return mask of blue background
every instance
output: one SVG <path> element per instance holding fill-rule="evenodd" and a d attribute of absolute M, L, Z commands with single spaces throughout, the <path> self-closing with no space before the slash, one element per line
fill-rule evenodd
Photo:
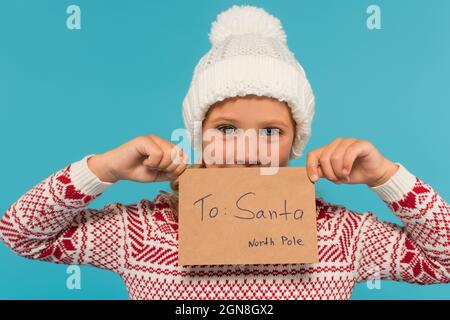
<path fill-rule="evenodd" d="M 281 20 L 287 34 L 289 46 L 306 70 L 316 96 L 316 113 L 307 152 L 330 142 L 337 137 L 355 137 L 371 141 L 386 158 L 400 162 L 409 170 L 431 185 L 446 199 L 450 199 L 449 171 L 450 155 L 448 127 L 450 98 L 449 82 L 450 66 L 450 2 L 446 0 L 420 1 L 345 0 L 259 1 L 244 2 L 236 1 L 38 1 L 0 0 L 0 125 L 2 182 L 0 208 L 2 213 L 25 192 L 47 176 L 89 153 L 99 153 L 115 147 L 139 135 L 152 133 L 168 139 L 173 129 L 182 127 L 181 104 L 188 88 L 195 65 L 210 47 L 207 34 L 217 14 L 235 4 L 249 4 L 263 7 Z M 16 256 L 2 243 L 0 247 L 0 298 L 39 299 L 128 299 L 126 288 L 119 276 L 111 272 L 82 265 L 81 290 L 66 289 L 67 266 L 29 260 Z M 376 212 L 383 220 L 400 222 L 366 185 L 338 185 L 322 180 L 317 183 L 317 193 L 328 201 L 345 205 L 353 210 Z M 383 280 L 380 290 L 369 290 L 364 282 L 354 289 L 353 299 L 450 299 L 450 285 L 420 286 Z M 110 202 L 132 203 L 142 198 L 153 199 L 159 189 L 168 189 L 168 183 L 144 184 L 122 181 L 95 200 L 91 207 L 98 208 Z M 382 7 L 382 30 L 368 30 L 366 8 L 373 3 Z M 81 7 L 82 30 L 68 30 L 66 9 L 71 3 Z M 302 157 L 290 164 L 303 166 L 306 159 Z"/>

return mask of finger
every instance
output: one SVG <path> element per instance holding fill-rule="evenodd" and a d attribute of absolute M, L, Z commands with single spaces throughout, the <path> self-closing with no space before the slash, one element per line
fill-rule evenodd
<path fill-rule="evenodd" d="M 172 162 L 177 165 L 183 163 L 187 163 L 188 161 L 188 160 L 187 156 L 182 148 L 175 144 L 171 151 L 171 154 Z"/>
<path fill-rule="evenodd" d="M 171 158 L 172 160 L 170 165 L 166 168 L 165 169 L 170 176 L 174 171 L 179 170 L 178 168 L 181 166 L 181 168 L 186 167 L 188 162 L 188 158 L 187 156 L 181 148 L 177 146 L 174 146 L 171 151 Z"/>
<path fill-rule="evenodd" d="M 324 176 L 324 174 L 322 168 L 320 166 L 320 164 L 318 168 L 317 167 L 319 178 L 323 178 Z"/>
<path fill-rule="evenodd" d="M 182 161 L 180 164 L 172 163 L 166 170 L 168 174 L 172 177 L 176 177 L 182 173 L 187 167 L 188 162 L 187 161 L 187 156 L 183 154 Z"/>
<path fill-rule="evenodd" d="M 345 138 L 343 139 L 342 139 L 334 150 L 330 157 L 330 161 L 332 166 L 333 171 L 336 177 L 343 182 L 349 182 L 349 178 L 347 173 L 344 174 L 343 169 L 343 157 L 348 147 L 356 141 L 356 139 L 352 138 Z"/>
<path fill-rule="evenodd" d="M 363 140 L 357 140 L 354 142 L 349 146 L 344 154 L 343 159 L 343 170 L 347 171 L 349 175 L 350 174 L 354 163 L 357 158 L 359 157 L 363 157 L 369 154 L 370 152 L 371 144 L 369 141 Z"/>
<path fill-rule="evenodd" d="M 321 148 L 318 148 L 318 149 L 311 151 L 307 154 L 306 166 L 308 175 L 311 181 L 314 182 L 318 180 L 320 178 L 318 170 L 319 162 L 319 157 L 321 152 Z"/>
<path fill-rule="evenodd" d="M 319 159 L 320 163 L 320 166 L 324 174 L 324 177 L 333 182 L 335 182 L 339 180 L 336 176 L 332 168 L 331 161 L 330 159 L 332 154 L 337 146 L 340 142 L 340 141 L 341 140 L 337 139 L 325 147 Z"/>
<path fill-rule="evenodd" d="M 175 166 L 175 168 L 168 170 L 164 171 L 167 176 L 169 180 L 174 180 L 177 178 L 187 169 L 188 165 L 187 161 L 187 157 L 183 157 L 184 161 L 181 163 Z"/>
<path fill-rule="evenodd" d="M 174 171 L 169 174 L 170 181 L 175 179 L 179 176 L 187 169 L 187 165 L 183 164 L 180 164 Z"/>
<path fill-rule="evenodd" d="M 174 144 L 166 140 L 156 136 L 150 136 L 154 143 L 158 145 L 162 153 L 162 156 L 156 167 L 160 170 L 167 170 L 167 168 L 173 164 L 172 157 L 172 151 L 174 147 L 176 147 Z"/>
<path fill-rule="evenodd" d="M 159 164 L 162 160 L 164 155 L 163 150 L 148 136 L 144 136 L 146 137 L 141 137 L 138 141 L 136 148 L 139 153 L 147 158 L 142 162 L 142 164 L 152 168 L 157 168 Z"/>

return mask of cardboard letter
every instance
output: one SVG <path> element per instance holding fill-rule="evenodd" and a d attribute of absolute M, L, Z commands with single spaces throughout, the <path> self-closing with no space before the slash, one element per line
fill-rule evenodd
<path fill-rule="evenodd" d="M 305 167 L 280 167 L 277 173 L 272 175 L 261 175 L 258 167 L 246 168 L 188 168 L 179 178 L 179 265 L 259 264 L 317 263 L 318 257 L 315 196 L 315 185 L 308 179 Z"/>

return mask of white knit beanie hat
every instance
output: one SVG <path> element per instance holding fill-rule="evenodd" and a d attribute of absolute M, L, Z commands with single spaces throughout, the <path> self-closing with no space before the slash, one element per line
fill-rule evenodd
<path fill-rule="evenodd" d="M 314 113 L 315 100 L 310 84 L 302 67 L 287 46 L 287 38 L 279 19 L 269 14 L 263 9 L 251 6 L 234 6 L 219 14 L 213 23 L 209 37 L 212 47 L 200 60 L 195 68 L 192 80 L 187 94 L 183 101 L 183 113 L 184 123 L 193 140 L 194 146 L 201 146 L 202 140 L 201 130 L 194 130 L 194 124 L 203 121 L 210 106 L 229 97 L 243 96 L 251 94 L 275 98 L 280 101 L 285 101 L 291 109 L 292 115 L 296 123 L 296 131 L 290 155 L 290 160 L 300 157 L 311 134 L 311 123 Z"/>

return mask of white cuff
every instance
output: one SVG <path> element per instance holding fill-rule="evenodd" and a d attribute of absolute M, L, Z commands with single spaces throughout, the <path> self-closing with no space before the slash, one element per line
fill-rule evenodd
<path fill-rule="evenodd" d="M 395 163 L 400 166 L 395 174 L 387 181 L 380 186 L 372 187 L 369 186 L 369 188 L 379 195 L 382 200 L 387 202 L 391 202 L 401 200 L 408 192 L 412 190 L 415 184 L 416 180 L 416 176 L 409 172 L 401 163 L 397 162 Z"/>
<path fill-rule="evenodd" d="M 70 173 L 71 178 L 74 185 L 77 190 L 84 194 L 91 195 L 97 195 L 105 191 L 109 187 L 115 183 L 101 181 L 92 171 L 87 164 L 88 159 L 96 154 L 89 154 L 80 160 L 75 162 L 71 164 Z"/>

